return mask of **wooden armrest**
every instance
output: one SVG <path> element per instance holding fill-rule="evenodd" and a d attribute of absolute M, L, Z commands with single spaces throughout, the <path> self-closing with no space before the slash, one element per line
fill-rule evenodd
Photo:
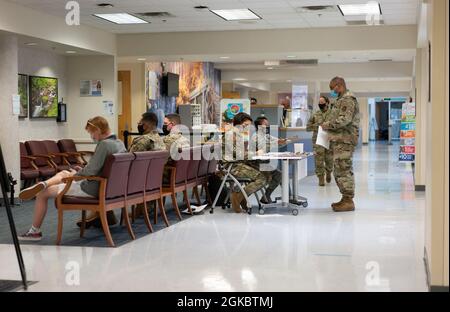
<path fill-rule="evenodd" d="M 66 152 L 64 153 L 70 156 L 81 156 L 81 153 L 77 152 Z"/>
<path fill-rule="evenodd" d="M 94 176 L 74 176 L 70 177 L 64 178 L 63 177 L 62 182 L 65 183 L 76 181 L 90 180 L 99 182 L 106 181 L 107 179 L 102 177 Z"/>
<path fill-rule="evenodd" d="M 50 156 L 55 157 L 67 157 L 70 156 L 66 153 L 49 153 Z"/>
<path fill-rule="evenodd" d="M 22 156 L 20 157 L 28 160 L 35 160 L 36 158 L 37 157 L 27 156 Z"/>
<path fill-rule="evenodd" d="M 53 157 L 49 155 L 35 154 L 37 155 L 32 155 L 32 157 L 39 158 L 44 158 L 48 160 L 51 160 Z"/>

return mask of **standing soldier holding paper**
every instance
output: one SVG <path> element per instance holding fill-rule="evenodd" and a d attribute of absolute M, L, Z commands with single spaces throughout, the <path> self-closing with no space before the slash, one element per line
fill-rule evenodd
<path fill-rule="evenodd" d="M 322 129 L 328 132 L 330 143 L 330 147 L 333 153 L 334 163 L 334 174 L 336 182 L 342 195 L 341 201 L 332 204 L 332 208 L 336 212 L 355 211 L 355 206 L 353 200 L 355 193 L 355 183 L 352 160 L 355 148 L 358 143 L 360 118 L 359 111 L 359 105 L 354 95 L 348 90 L 344 79 L 340 77 L 334 77 L 330 83 L 330 88 L 332 97 L 337 97 L 336 103 L 331 113 L 329 120 L 322 124 Z"/>
<path fill-rule="evenodd" d="M 315 159 L 315 173 L 319 180 L 319 186 L 325 186 L 325 174 L 326 176 L 326 182 L 329 183 L 331 182 L 331 174 L 333 170 L 333 155 L 331 149 L 327 149 L 320 145 L 316 144 L 319 126 L 329 119 L 331 113 L 331 109 L 329 100 L 326 96 L 321 96 L 319 102 L 319 106 L 320 110 L 315 113 L 310 119 L 307 124 L 307 131 L 313 132 L 312 140 L 313 144 Z"/>

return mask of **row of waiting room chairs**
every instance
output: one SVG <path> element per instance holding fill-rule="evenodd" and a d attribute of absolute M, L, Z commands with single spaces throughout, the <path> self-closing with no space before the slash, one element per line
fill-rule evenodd
<path fill-rule="evenodd" d="M 24 182 L 23 187 L 27 187 L 27 184 L 34 183 L 38 180 L 44 180 L 55 175 L 58 171 L 67 170 L 75 166 L 83 167 L 86 163 L 86 159 L 84 157 L 92 154 L 92 152 L 86 151 L 77 151 L 76 146 L 74 141 L 70 139 L 64 139 L 57 142 L 50 140 L 20 142 L 21 170 L 21 178 Z"/>
<path fill-rule="evenodd" d="M 62 241 L 63 215 L 65 211 L 82 211 L 82 222 L 79 236 L 84 236 L 86 221 L 86 211 L 93 211 L 99 213 L 102 227 L 109 245 L 115 247 L 108 225 L 106 212 L 121 208 L 121 217 L 124 221 L 131 238 L 135 238 L 128 212 L 128 207 L 139 204 L 144 204 L 144 219 L 149 231 L 153 232 L 147 209 L 147 203 L 151 201 L 157 201 L 159 205 L 155 205 L 154 220 L 156 224 L 159 211 L 166 225 L 170 226 L 164 208 L 164 201 L 165 197 L 171 196 L 173 206 L 178 218 L 182 218 L 177 202 L 176 196 L 178 192 L 183 192 L 185 202 L 189 212 L 193 214 L 187 193 L 191 187 L 199 202 L 198 187 L 201 186 L 205 189 L 208 202 L 212 204 L 207 185 L 209 176 L 215 174 L 217 169 L 217 159 L 204 157 L 204 155 L 213 154 L 215 149 L 220 149 L 220 145 L 206 145 L 202 146 L 189 148 L 189 157 L 184 157 L 170 164 L 170 180 L 168 185 L 163 185 L 163 171 L 169 156 L 168 151 L 142 152 L 113 154 L 108 157 L 100 176 L 94 177 L 75 177 L 67 178 L 65 190 L 58 195 L 55 201 L 58 212 L 58 224 L 57 245 Z M 100 185 L 98 198 L 75 197 L 65 195 L 72 182 L 82 180 L 97 180 Z M 201 149 L 210 149 L 208 153 L 203 153 Z M 186 151 L 180 151 L 182 155 L 187 155 Z M 194 157 L 194 155 L 201 155 L 201 157 Z"/>

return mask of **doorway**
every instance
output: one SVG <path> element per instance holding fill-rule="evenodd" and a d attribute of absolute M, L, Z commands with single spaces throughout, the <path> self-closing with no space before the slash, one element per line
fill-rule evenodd
<path fill-rule="evenodd" d="M 390 145 L 394 141 L 400 141 L 400 134 L 402 110 L 402 105 L 406 102 L 406 98 L 400 97 L 396 98 L 368 98 L 369 108 L 369 141 L 388 141 Z"/>
<path fill-rule="evenodd" d="M 131 132 L 131 71 L 118 71 L 118 87 L 119 91 L 118 93 L 120 98 L 119 101 L 118 124 L 118 128 L 119 132 L 118 135 L 119 139 L 123 141 L 124 137 L 123 132 L 126 130 Z"/>

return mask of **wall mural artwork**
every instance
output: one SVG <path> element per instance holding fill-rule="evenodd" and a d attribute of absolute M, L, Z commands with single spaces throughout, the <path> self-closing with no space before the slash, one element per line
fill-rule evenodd
<path fill-rule="evenodd" d="M 56 118 L 58 115 L 58 80 L 57 78 L 30 76 L 29 82 L 30 86 L 29 85 L 30 106 L 29 104 L 30 116 L 32 118 Z"/>
<path fill-rule="evenodd" d="M 216 70 L 213 63 L 197 62 L 167 62 L 164 68 L 166 72 L 174 73 L 180 75 L 179 86 L 179 95 L 177 98 L 173 97 L 165 97 L 160 95 L 160 86 L 163 70 L 161 63 L 146 63 L 146 99 L 149 109 L 157 113 L 162 111 L 166 114 L 176 112 L 177 105 L 192 104 L 201 104 L 202 114 L 202 123 L 206 124 L 219 123 L 220 115 L 221 74 L 220 70 Z"/>

